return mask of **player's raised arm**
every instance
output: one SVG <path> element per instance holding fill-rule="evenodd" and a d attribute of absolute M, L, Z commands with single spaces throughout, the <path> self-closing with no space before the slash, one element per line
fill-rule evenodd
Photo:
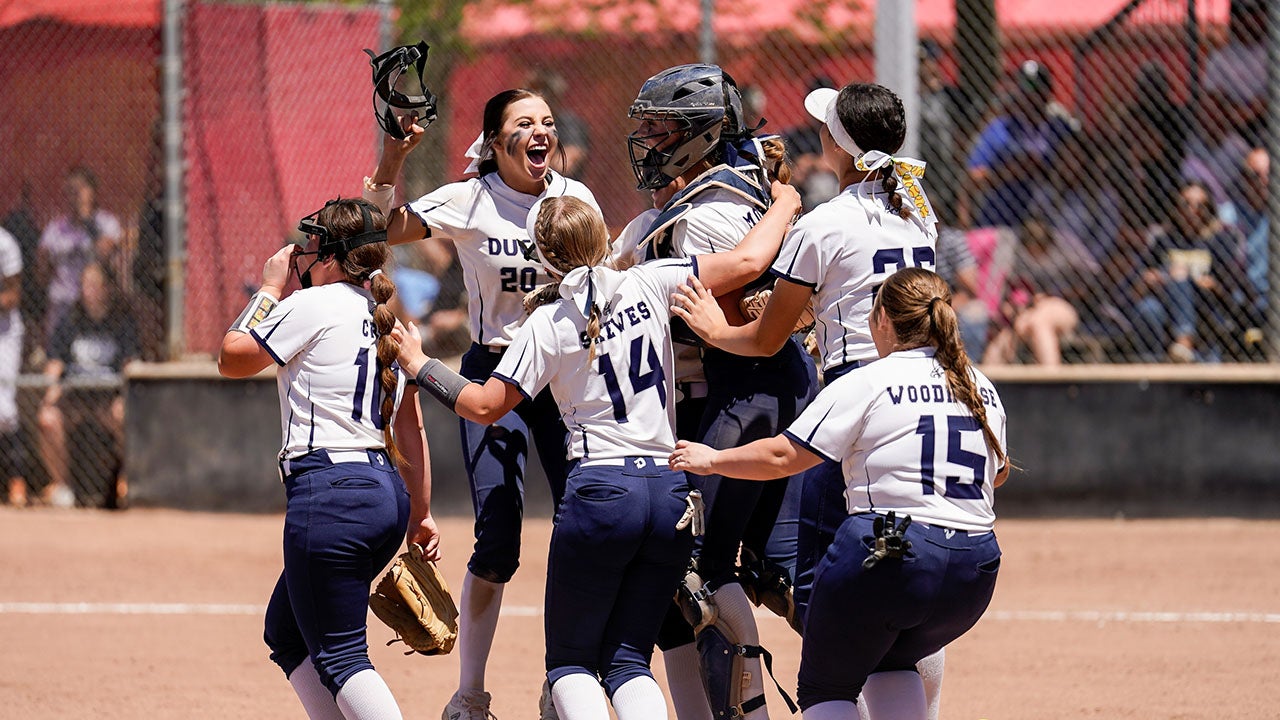
<path fill-rule="evenodd" d="M 388 218 L 388 242 L 393 245 L 419 240 L 426 236 L 426 228 L 403 207 L 391 209 L 394 196 L 394 186 L 401 173 L 406 158 L 421 141 L 426 130 L 417 123 L 417 113 L 401 116 L 400 121 L 405 137 L 398 139 L 384 133 L 380 159 L 372 175 L 365 179 L 363 197 L 378 206 Z"/>
<path fill-rule="evenodd" d="M 422 338 L 415 324 L 410 323 L 408 327 L 398 324 L 392 335 L 400 345 L 399 363 L 404 370 L 416 379 L 419 387 L 461 417 L 480 424 L 492 424 L 518 405 L 524 398 L 515 386 L 492 376 L 483 384 L 473 383 L 447 367 L 437 359 L 428 357 L 421 349 Z"/>

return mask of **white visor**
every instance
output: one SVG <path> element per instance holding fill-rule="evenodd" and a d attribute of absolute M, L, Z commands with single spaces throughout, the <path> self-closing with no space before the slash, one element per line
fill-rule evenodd
<path fill-rule="evenodd" d="M 832 88 L 820 88 L 812 91 L 805 98 L 804 105 L 808 113 L 816 119 L 824 123 L 838 146 L 855 158 L 859 157 L 863 152 L 848 134 L 838 116 L 836 101 L 840 91 Z"/>

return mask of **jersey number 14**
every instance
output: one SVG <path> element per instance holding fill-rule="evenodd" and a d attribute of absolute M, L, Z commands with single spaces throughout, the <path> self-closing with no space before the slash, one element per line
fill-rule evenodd
<path fill-rule="evenodd" d="M 656 388 L 661 406 L 666 409 L 666 395 L 665 374 L 655 347 L 647 343 L 645 336 L 639 336 L 632 341 L 630 347 L 630 362 L 627 368 L 628 377 L 633 391 L 633 396 L 649 388 Z M 614 420 L 620 424 L 628 422 L 627 410 L 618 375 L 608 353 L 598 356 L 598 369 L 606 384 L 613 407 Z M 649 369 L 647 373 L 640 370 L 646 359 Z M 644 356 L 647 344 L 647 358 Z"/>

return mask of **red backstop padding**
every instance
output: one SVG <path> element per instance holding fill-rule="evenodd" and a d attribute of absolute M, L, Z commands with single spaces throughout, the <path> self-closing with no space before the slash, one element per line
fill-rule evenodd
<path fill-rule="evenodd" d="M 275 5 L 192 4 L 187 20 L 185 49 L 187 91 L 184 109 L 186 136 L 187 256 L 185 326 L 187 352 L 215 352 L 229 322 L 250 292 L 258 287 L 263 260 L 292 237 L 299 219 L 338 194 L 357 195 L 362 175 L 370 172 L 376 158 L 370 68 L 362 49 L 378 47 L 379 17 L 377 10 Z"/>

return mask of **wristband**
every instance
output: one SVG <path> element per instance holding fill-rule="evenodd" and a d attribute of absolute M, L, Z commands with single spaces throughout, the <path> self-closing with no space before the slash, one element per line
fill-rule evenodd
<path fill-rule="evenodd" d="M 270 312 L 279 304 L 278 300 L 265 292 L 257 291 L 240 315 L 227 331 L 248 333 L 265 319 Z"/>
<path fill-rule="evenodd" d="M 431 358 L 419 371 L 416 376 L 416 384 L 441 402 L 449 409 L 453 411 L 459 396 L 464 388 L 471 384 L 469 380 L 450 369 L 437 359 Z"/>
<path fill-rule="evenodd" d="M 394 192 L 395 188 L 393 184 L 377 184 L 373 183 L 371 178 L 365 176 L 363 185 L 362 198 L 376 205 L 385 215 L 388 212 L 394 200 Z"/>

